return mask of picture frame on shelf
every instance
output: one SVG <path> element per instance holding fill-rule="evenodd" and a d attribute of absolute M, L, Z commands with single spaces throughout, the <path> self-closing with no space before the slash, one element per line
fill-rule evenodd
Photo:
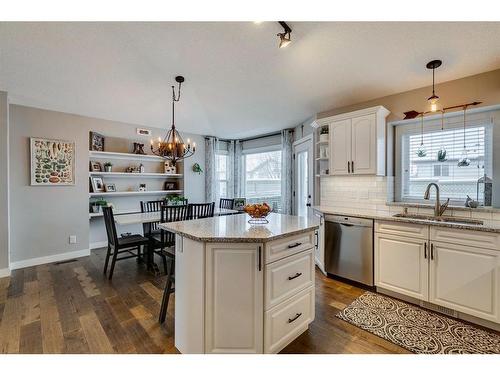
<path fill-rule="evenodd" d="M 94 161 L 91 161 L 89 162 L 90 166 L 90 171 L 93 172 L 102 172 L 102 164 L 99 162 Z"/>
<path fill-rule="evenodd" d="M 177 186 L 176 182 L 168 181 L 167 180 L 164 184 L 164 190 L 176 190 L 176 186 Z"/>
<path fill-rule="evenodd" d="M 97 177 L 93 176 L 95 177 L 90 177 L 92 192 L 105 192 L 105 188 L 102 177 Z"/>
<path fill-rule="evenodd" d="M 177 172 L 177 168 L 172 163 L 172 161 L 168 160 L 167 159 L 164 163 L 164 173 L 167 174 L 176 174 Z"/>
<path fill-rule="evenodd" d="M 91 131 L 89 134 L 89 150 L 92 151 L 98 151 L 103 152 L 104 150 L 105 139 L 104 136 L 96 132 Z"/>
<path fill-rule="evenodd" d="M 116 192 L 116 187 L 114 183 L 108 183 L 106 184 L 105 185 L 105 191 L 108 192 Z"/>

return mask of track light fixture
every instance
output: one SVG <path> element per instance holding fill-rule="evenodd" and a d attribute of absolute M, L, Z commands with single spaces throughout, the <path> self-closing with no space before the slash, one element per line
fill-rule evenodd
<path fill-rule="evenodd" d="M 287 23 L 283 21 L 279 21 L 279 24 L 283 27 L 284 31 L 283 33 L 278 33 L 277 35 L 280 39 L 279 48 L 283 48 L 290 44 L 291 42 L 291 34 L 292 30 L 291 29 L 287 24 Z"/>

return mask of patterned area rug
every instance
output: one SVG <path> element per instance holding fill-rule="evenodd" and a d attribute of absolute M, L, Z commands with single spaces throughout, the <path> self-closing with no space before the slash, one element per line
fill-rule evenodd
<path fill-rule="evenodd" d="M 500 353 L 500 336 L 458 321 L 398 300 L 370 292 L 366 292 L 336 316 L 341 319 L 418 354 L 441 354 L 460 353 L 481 354 Z"/>

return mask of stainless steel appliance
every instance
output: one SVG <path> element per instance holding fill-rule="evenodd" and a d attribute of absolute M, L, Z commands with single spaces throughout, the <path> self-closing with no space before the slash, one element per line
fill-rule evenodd
<path fill-rule="evenodd" d="M 374 286 L 373 267 L 373 220 L 353 217 L 330 215 L 325 215 L 325 268 L 327 273 L 358 282 L 370 286 Z"/>

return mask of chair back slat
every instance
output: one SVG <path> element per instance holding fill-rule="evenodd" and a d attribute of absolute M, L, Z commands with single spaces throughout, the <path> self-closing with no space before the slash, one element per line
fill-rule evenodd
<path fill-rule="evenodd" d="M 194 204 L 189 204 L 188 207 L 189 207 L 189 211 L 188 215 L 190 220 L 197 219 L 212 217 L 214 216 L 214 212 L 215 202 L 210 203 Z"/>
<path fill-rule="evenodd" d="M 234 199 L 220 198 L 219 208 L 224 209 L 233 209 L 234 203 Z"/>
<path fill-rule="evenodd" d="M 184 221 L 188 219 L 188 205 L 174 205 L 172 206 L 162 206 L 160 218 L 161 223 L 173 222 L 180 221 Z M 175 243 L 175 234 L 169 231 L 161 230 L 161 243 Z"/>
<path fill-rule="evenodd" d="M 114 247 L 118 247 L 118 239 L 114 217 L 112 207 L 102 207 L 106 232 L 108 240 L 108 244 Z"/>
<path fill-rule="evenodd" d="M 157 200 L 153 201 L 141 201 L 141 213 L 156 212 L 160 212 L 162 206 L 165 202 L 162 200 Z M 159 227 L 158 228 L 159 221 L 154 222 L 144 223 L 143 224 L 143 231 L 145 235 L 148 235 L 152 231 L 156 231 Z"/>

